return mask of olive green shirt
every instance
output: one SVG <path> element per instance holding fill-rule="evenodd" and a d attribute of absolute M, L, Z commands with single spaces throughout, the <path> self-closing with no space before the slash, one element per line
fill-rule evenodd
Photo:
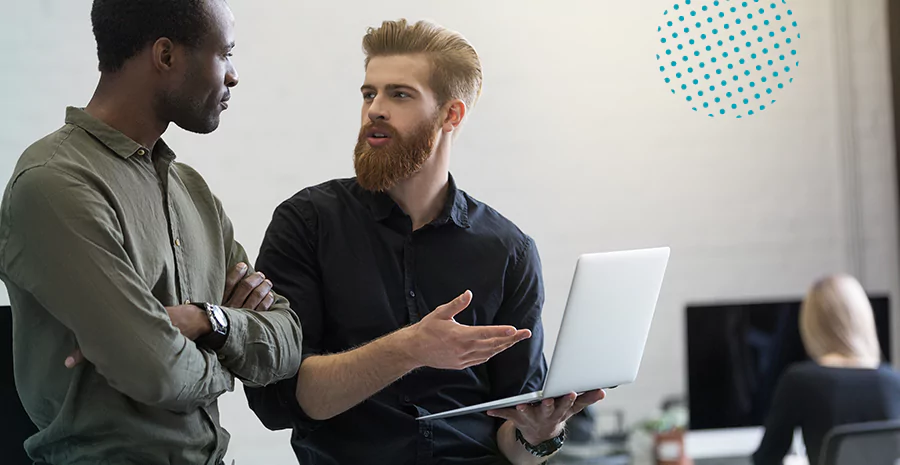
<path fill-rule="evenodd" d="M 4 194 L 0 214 L 0 276 L 7 286 L 13 313 L 15 382 L 24 407 L 40 431 L 25 442 L 25 449 L 35 461 L 50 464 L 215 464 L 224 457 L 230 436 L 220 425 L 216 398 L 234 388 L 234 378 L 256 387 L 296 375 L 301 359 L 301 326 L 286 300 L 279 295 L 269 312 L 225 308 L 230 327 L 225 346 L 216 352 L 199 347 L 171 324 L 164 307 L 199 301 L 221 304 L 226 272 L 240 262 L 249 263 L 245 251 L 234 239 L 232 226 L 220 203 L 197 172 L 180 162 L 161 139 L 151 151 L 81 110 L 69 107 L 64 127 L 31 145 L 20 158 Z M 79 346 L 87 361 L 70 370 L 64 366 L 64 359 Z"/>

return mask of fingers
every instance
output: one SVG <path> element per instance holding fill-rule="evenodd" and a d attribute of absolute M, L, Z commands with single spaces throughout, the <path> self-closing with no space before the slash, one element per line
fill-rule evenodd
<path fill-rule="evenodd" d="M 72 353 L 65 359 L 64 363 L 67 368 L 72 368 L 84 361 L 83 353 L 79 350 L 81 349 L 77 349 Z"/>
<path fill-rule="evenodd" d="M 227 303 L 230 299 L 238 282 L 244 277 L 249 267 L 244 263 L 238 263 L 233 269 L 228 272 L 226 276 L 224 293 L 222 301 Z"/>
<path fill-rule="evenodd" d="M 578 396 L 573 392 L 556 399 L 554 411 L 547 415 L 551 423 L 559 423 L 565 421 L 573 414 L 572 411 L 573 406 Z"/>
<path fill-rule="evenodd" d="M 274 294 L 270 291 L 258 306 L 257 306 L 255 310 L 260 311 L 265 311 L 269 309 L 273 304 L 275 300 Z"/>
<path fill-rule="evenodd" d="M 467 290 L 465 292 L 450 302 L 438 307 L 431 313 L 435 318 L 447 320 L 451 319 L 454 317 L 467 307 L 471 301 L 472 297 L 471 291 Z"/>
<path fill-rule="evenodd" d="M 253 289 L 244 304 L 243 308 L 252 309 L 257 309 L 261 304 L 269 295 L 273 286 L 272 282 L 266 278 L 261 284 Z"/>
<path fill-rule="evenodd" d="M 576 414 L 588 406 L 600 401 L 605 398 L 605 391 L 600 389 L 592 391 L 588 391 L 577 397 L 572 406 L 572 415 Z"/>
<path fill-rule="evenodd" d="M 481 354 L 487 356 L 492 356 L 505 350 L 515 344 L 531 337 L 531 332 L 527 329 L 515 331 L 514 329 L 512 335 L 495 337 L 483 340 L 475 340 L 470 343 L 471 353 L 476 354 Z"/>
<path fill-rule="evenodd" d="M 463 369 L 485 363 L 498 354 L 515 344 L 514 342 L 503 346 L 484 351 L 474 352 L 467 354 L 459 369 Z"/>
<path fill-rule="evenodd" d="M 556 425 L 566 420 L 571 414 L 569 413 L 576 398 L 576 393 L 572 393 L 555 399 L 551 398 L 545 399 L 536 405 L 530 405 L 526 404 L 518 405 L 515 410 L 519 411 L 519 425 L 529 424 L 530 425 Z"/>
<path fill-rule="evenodd" d="M 539 407 L 540 413 L 541 418 L 549 418 L 554 415 L 554 413 L 557 409 L 555 399 L 549 398 L 551 399 L 544 399 Z M 564 399 L 560 404 L 565 403 Z"/>
<path fill-rule="evenodd" d="M 479 349 L 488 349 L 492 347 L 497 347 L 505 344 L 518 342 L 527 339 L 531 337 L 531 331 L 527 329 L 518 330 L 514 327 L 510 326 L 501 326 L 479 327 L 475 328 L 462 326 L 459 330 L 462 335 L 461 339 L 474 341 L 473 346 Z"/>
<path fill-rule="evenodd" d="M 503 325 L 501 326 L 485 326 L 471 327 L 465 326 L 460 329 L 461 333 L 471 340 L 486 340 L 518 337 L 524 339 L 531 336 L 531 331 L 526 329 L 518 330 L 513 326 Z"/>
<path fill-rule="evenodd" d="M 248 299 L 253 291 L 265 282 L 265 276 L 260 272 L 256 272 L 240 280 L 235 287 L 234 292 L 230 299 L 225 305 L 228 306 L 238 308 L 253 308 L 246 305 Z M 265 296 L 265 293 L 261 294 L 260 299 Z"/>
<path fill-rule="evenodd" d="M 469 367 L 479 365 L 486 362 L 498 354 L 515 344 L 511 343 L 497 348 L 493 348 L 489 350 L 474 352 L 465 355 L 464 361 L 460 369 L 468 368 Z"/>
<path fill-rule="evenodd" d="M 524 419 L 523 415 L 524 413 L 517 408 L 507 408 L 505 409 L 489 410 L 486 412 L 489 416 L 497 418 L 501 418 L 512 422 L 518 425 L 524 424 Z"/>
<path fill-rule="evenodd" d="M 518 405 L 513 409 L 517 412 L 516 423 L 518 426 L 535 425 L 540 425 L 546 423 L 548 418 L 554 411 L 555 399 L 545 399 L 539 403 L 531 404 L 522 404 Z"/>
<path fill-rule="evenodd" d="M 496 355 L 508 349 L 517 343 L 532 336 L 530 330 L 518 330 L 511 336 L 498 337 L 487 340 L 483 340 L 470 341 L 466 346 L 468 350 L 460 356 L 463 360 L 460 370 L 466 368 L 484 363 Z"/>

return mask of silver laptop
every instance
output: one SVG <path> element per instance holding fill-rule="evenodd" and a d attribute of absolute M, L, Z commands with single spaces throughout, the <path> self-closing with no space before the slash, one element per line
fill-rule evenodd
<path fill-rule="evenodd" d="M 582 393 L 590 390 L 611 388 L 635 382 L 671 251 L 667 247 L 652 248 L 580 255 L 577 262 L 554 352 L 542 390 L 535 392 L 419 417 L 418 420 L 437 419 L 537 402 L 547 398 L 555 398 L 571 392 Z"/>

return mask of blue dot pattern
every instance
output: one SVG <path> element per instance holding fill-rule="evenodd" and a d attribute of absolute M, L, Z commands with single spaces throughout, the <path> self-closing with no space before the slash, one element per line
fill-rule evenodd
<path fill-rule="evenodd" d="M 709 117 L 722 116 L 741 118 L 755 115 L 776 103 L 775 95 L 793 82 L 799 62 L 796 45 L 800 38 L 795 12 L 787 6 L 787 0 L 681 0 L 673 5 L 674 12 L 665 11 L 662 25 L 657 31 L 661 49 L 656 58 L 666 84 L 673 94 L 681 94 L 690 105 L 693 111 L 707 113 Z M 684 27 L 684 17 L 693 17 L 693 28 Z M 712 75 L 720 76 L 714 82 L 708 82 Z M 693 72 L 699 67 L 702 79 Z M 742 96 L 735 97 L 734 90 Z"/>

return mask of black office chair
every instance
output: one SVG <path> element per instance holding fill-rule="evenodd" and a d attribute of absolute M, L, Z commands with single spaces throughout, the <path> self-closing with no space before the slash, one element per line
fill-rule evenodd
<path fill-rule="evenodd" d="M 15 387 L 13 367 L 12 340 L 12 318 L 10 306 L 0 306 L 0 416 L 2 427 L 0 427 L 0 463 L 12 465 L 29 465 L 33 463 L 24 451 L 23 444 L 26 439 L 38 431 L 24 410 Z"/>
<path fill-rule="evenodd" d="M 834 428 L 827 434 L 823 442 L 820 465 L 895 465 L 900 464 L 900 420 L 872 422 L 843 425 Z"/>

